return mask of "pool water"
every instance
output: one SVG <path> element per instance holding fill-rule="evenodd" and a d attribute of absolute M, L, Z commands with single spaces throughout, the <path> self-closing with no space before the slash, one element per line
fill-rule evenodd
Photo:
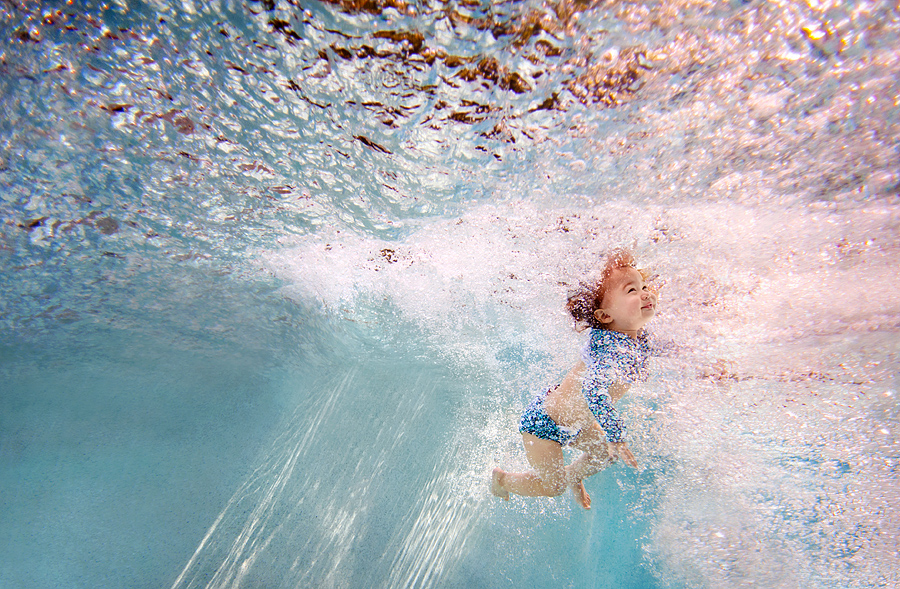
<path fill-rule="evenodd" d="M 116 0 L 107 2 L 7 2 L 0 10 L 0 500 L 0 587 L 737 587 L 891 587 L 900 585 L 898 460 L 900 184 L 900 14 L 891 2 L 433 2 Z M 584 512 L 570 496 L 501 502 L 487 492 L 491 468 L 527 468 L 516 423 L 528 400 L 569 370 L 584 340 L 563 311 L 566 295 L 616 246 L 630 247 L 661 289 L 660 312 L 650 327 L 678 353 L 653 360 L 651 378 L 622 400 L 638 470 L 617 464 L 587 481 L 594 508 Z"/>

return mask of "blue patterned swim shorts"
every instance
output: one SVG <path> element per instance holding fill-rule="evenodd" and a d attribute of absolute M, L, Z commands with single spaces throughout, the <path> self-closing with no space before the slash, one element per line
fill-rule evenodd
<path fill-rule="evenodd" d="M 520 421 L 519 432 L 524 433 L 529 433 L 539 438 L 554 441 L 564 447 L 574 442 L 580 431 L 573 428 L 560 427 L 545 411 L 544 401 L 552 389 L 535 397 L 526 409 Z"/>

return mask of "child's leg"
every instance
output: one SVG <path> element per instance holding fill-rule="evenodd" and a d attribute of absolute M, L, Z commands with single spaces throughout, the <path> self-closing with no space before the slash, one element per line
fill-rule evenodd
<path fill-rule="evenodd" d="M 492 493 L 507 500 L 509 493 L 525 496 L 557 496 L 563 493 L 567 486 L 567 479 L 562 449 L 559 443 L 549 440 L 545 440 L 528 433 L 523 433 L 523 442 L 526 452 L 526 456 L 534 471 L 521 473 L 508 473 L 498 468 L 494 469 L 491 488 Z"/>
<path fill-rule="evenodd" d="M 613 462 L 608 450 L 606 440 L 598 428 L 583 428 L 572 445 L 583 453 L 567 469 L 568 483 L 572 485 L 579 483 L 584 479 L 597 473 Z"/>
<path fill-rule="evenodd" d="M 591 498 L 584 487 L 583 480 L 601 471 L 613 462 L 607 451 L 605 441 L 593 432 L 583 432 L 573 445 L 583 453 L 566 469 L 567 482 L 572 488 L 578 502 L 586 509 L 590 509 L 591 503 Z"/>
<path fill-rule="evenodd" d="M 567 478 L 570 485 L 575 485 L 582 482 L 586 478 L 592 476 L 607 467 L 612 461 L 604 450 L 602 455 L 598 455 L 593 453 L 583 452 L 567 469 Z"/>

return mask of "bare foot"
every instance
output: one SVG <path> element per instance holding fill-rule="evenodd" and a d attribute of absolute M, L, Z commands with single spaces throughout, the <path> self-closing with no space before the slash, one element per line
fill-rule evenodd
<path fill-rule="evenodd" d="M 572 486 L 573 493 L 577 502 L 586 510 L 591 508 L 591 499 L 584 486 L 583 482 L 580 482 Z"/>
<path fill-rule="evenodd" d="M 490 488 L 491 493 L 496 496 L 499 497 L 505 501 L 509 501 L 509 493 L 503 486 L 502 481 L 506 473 L 498 467 L 494 467 L 492 474 L 492 478 Z"/>

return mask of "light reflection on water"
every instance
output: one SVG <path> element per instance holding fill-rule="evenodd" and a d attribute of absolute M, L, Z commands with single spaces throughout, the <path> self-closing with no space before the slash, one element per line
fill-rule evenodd
<path fill-rule="evenodd" d="M 482 470 L 492 461 L 521 462 L 513 424 L 522 404 L 570 363 L 578 343 L 558 311 L 563 295 L 607 246 L 629 244 L 666 282 L 657 330 L 688 348 L 680 362 L 659 365 L 659 376 L 628 405 L 647 468 L 637 479 L 618 473 L 592 484 L 626 494 L 618 503 L 634 514 L 641 566 L 660 586 L 803 585 L 876 587 L 896 584 L 897 346 L 900 291 L 893 269 L 898 252 L 898 14 L 891 2 L 835 3 L 327 2 L 302 5 L 286 1 L 206 3 L 5 4 L 2 10 L 0 158 L 0 323 L 4 345 L 74 346 L 102 354 L 102 330 L 119 329 L 211 354 L 253 354 L 266 370 L 296 364 L 332 367 L 322 386 L 297 383 L 297 404 L 321 392 L 352 406 L 353 394 L 334 384 L 354 378 L 373 394 L 402 382 L 423 395 L 449 394 L 446 410 L 425 420 L 435 430 L 418 449 L 433 460 L 408 472 L 410 491 L 375 484 L 418 430 L 415 410 L 376 430 L 395 441 L 368 447 L 369 479 L 342 462 L 315 482 L 306 469 L 318 468 L 307 435 L 321 419 L 337 425 L 347 415 L 329 405 L 284 421 L 282 436 L 226 507 L 180 580 L 262 578 L 276 585 L 355 583 L 377 546 L 389 546 L 376 565 L 385 586 L 450 583 L 484 574 L 473 553 L 498 554 L 486 539 L 532 523 L 538 543 L 557 530 L 534 514 L 544 510 L 587 534 L 587 525 L 561 503 L 541 502 L 501 510 L 484 496 Z M 457 380 L 440 391 L 416 385 L 422 357 L 448 365 Z M 358 348 L 408 366 L 406 371 L 355 375 L 353 354 Z M 588 587 L 601 574 L 576 558 L 545 577 Z M 719 383 L 697 377 L 698 365 L 725 359 L 735 376 Z M 404 511 L 387 532 L 359 524 L 379 509 Z M 352 510 L 317 484 L 351 485 L 363 499 Z M 326 523 L 305 535 L 303 502 L 312 503 Z M 562 545 L 535 552 L 503 540 L 504 551 L 544 559 Z M 511 564 L 503 579 L 546 578 Z M 333 447 L 368 443 L 362 426 Z M 609 546 L 591 534 L 582 559 Z"/>

